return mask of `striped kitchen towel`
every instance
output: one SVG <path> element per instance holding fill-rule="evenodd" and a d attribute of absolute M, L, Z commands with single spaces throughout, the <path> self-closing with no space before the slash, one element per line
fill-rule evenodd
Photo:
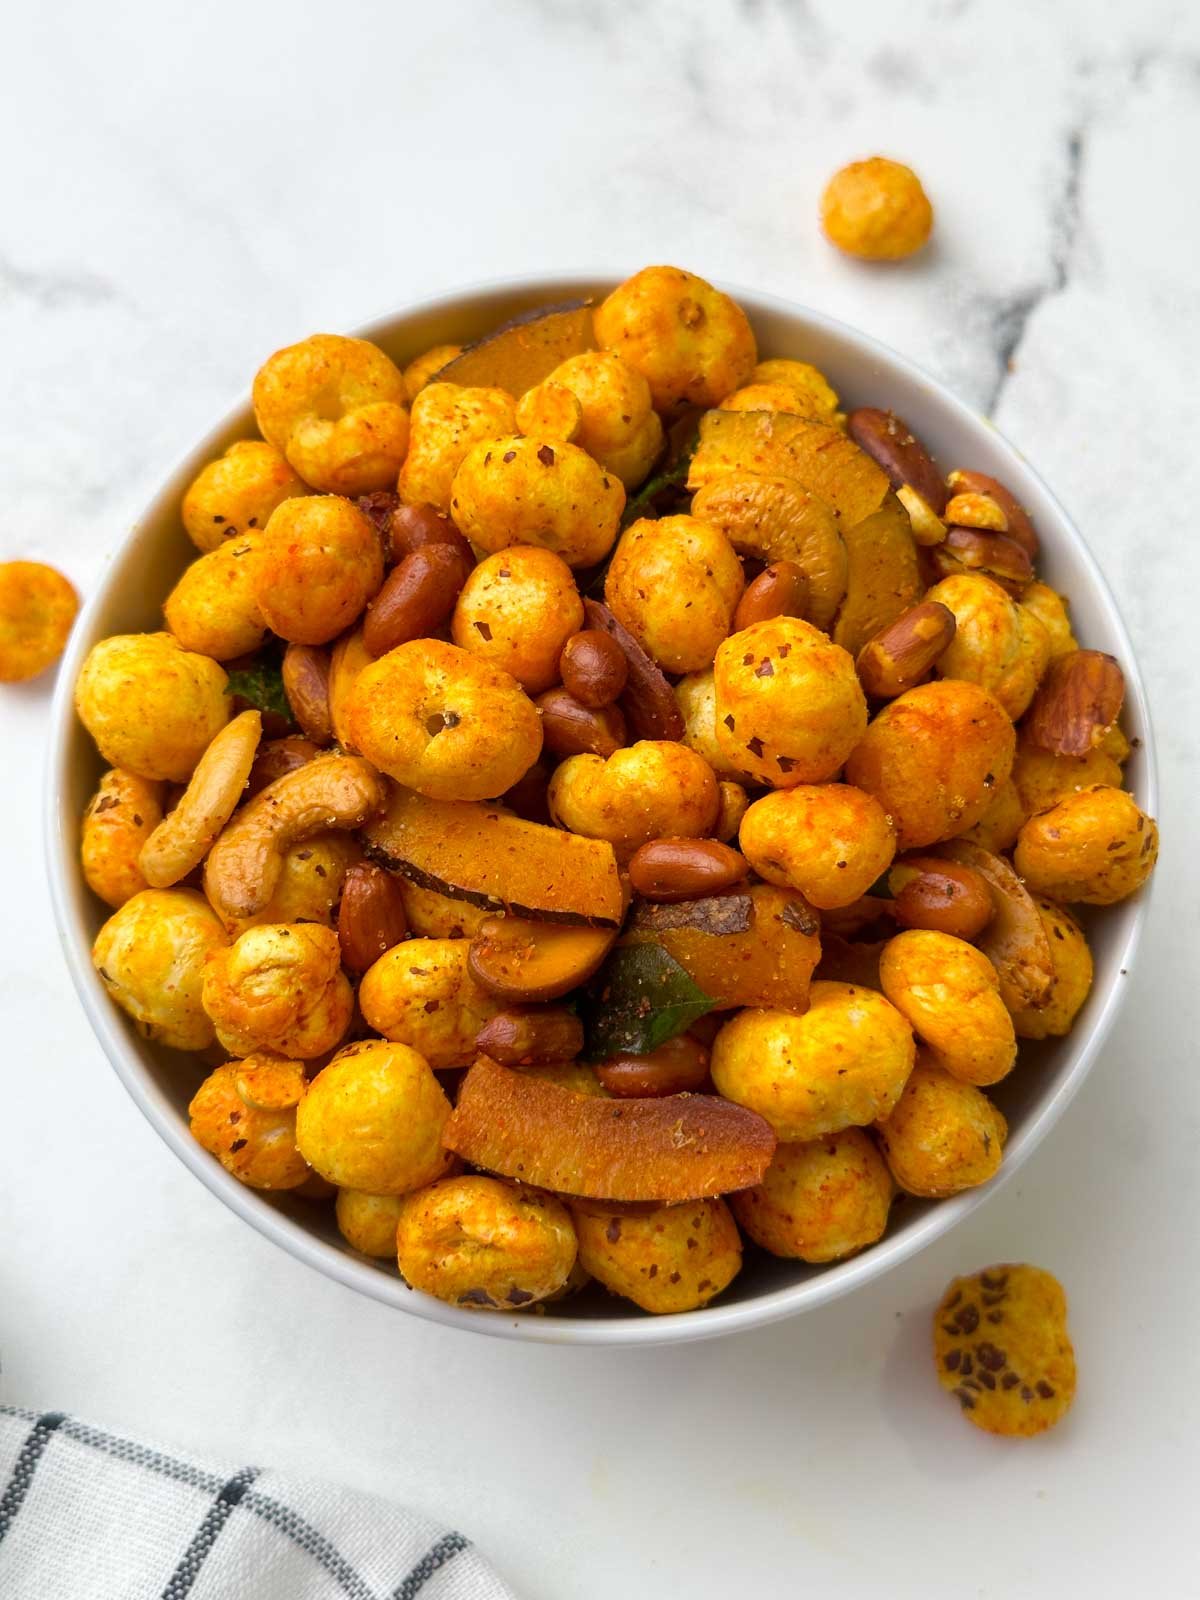
<path fill-rule="evenodd" d="M 38 1413 L 0 1405 L 0 1596 L 8 1600 L 228 1600 L 515 1600 L 512 1593 L 461 1534 L 440 1528 L 412 1511 L 328 1484 L 296 1479 L 253 1467 L 208 1463 L 117 1435 L 57 1412 Z"/>

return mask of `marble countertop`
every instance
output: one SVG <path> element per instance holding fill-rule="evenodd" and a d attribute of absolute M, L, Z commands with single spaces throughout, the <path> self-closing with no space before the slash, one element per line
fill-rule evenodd
<path fill-rule="evenodd" d="M 987 411 L 1045 475 L 1077 519 L 1117 593 L 1146 674 L 1161 745 L 1164 845 L 1150 924 L 1126 1009 L 1083 1093 L 1016 1180 L 949 1237 L 853 1297 L 791 1323 L 705 1346 L 616 1352 L 516 1347 L 407 1320 L 306 1271 L 226 1213 L 159 1144 L 109 1070 L 70 989 L 42 881 L 39 784 L 49 683 L 3 693 L 9 787 L 0 790 L 5 856 L 0 978 L 7 1056 L 0 1078 L 0 1395 L 226 1454 L 338 1478 L 415 1504 L 468 1530 L 530 1600 L 813 1592 L 922 1598 L 1200 1593 L 1194 1541 L 1200 1304 L 1196 957 L 1200 899 L 1194 855 L 1200 554 L 1194 388 L 1200 361 L 1199 219 L 1192 156 L 1200 146 L 1200 12 L 1182 0 L 1138 4 L 837 0 L 589 0 L 312 5 L 59 2 L 9 15 L 0 128 L 0 454 L 5 472 L 0 555 L 48 558 L 88 590 L 167 466 L 241 393 L 267 351 L 316 329 L 343 329 L 427 293 L 506 273 L 631 269 L 661 259 L 808 302 L 883 337 Z M 968 1430 L 931 1383 L 928 1311 L 949 1276 L 991 1260 L 1030 1257 L 1061 1274 L 1070 1294 L 1082 1385 L 1069 1422 L 1039 1442 L 1009 1447 Z M 910 264 L 879 270 L 834 256 L 815 227 L 816 196 L 834 167 L 879 150 L 913 163 L 939 211 L 934 246 Z"/>

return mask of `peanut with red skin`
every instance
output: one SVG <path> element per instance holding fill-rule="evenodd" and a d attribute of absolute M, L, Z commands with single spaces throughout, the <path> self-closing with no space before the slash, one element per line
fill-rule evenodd
<path fill-rule="evenodd" d="M 293 643 L 288 644 L 284 654 L 281 671 L 284 691 L 296 721 L 305 736 L 317 746 L 326 746 L 332 742 L 333 734 L 329 703 L 330 653 L 322 647 Z"/>
<path fill-rule="evenodd" d="M 952 494 L 979 494 L 991 499 L 1000 507 L 1007 524 L 1007 534 L 1021 545 L 1031 560 L 1036 560 L 1039 548 L 1038 536 L 1028 513 L 1005 486 L 994 478 L 981 472 L 958 469 L 948 474 L 947 485 Z"/>
<path fill-rule="evenodd" d="M 648 841 L 633 854 L 628 869 L 632 888 L 644 899 L 660 902 L 675 902 L 719 894 L 734 887 L 748 876 L 749 864 L 739 852 L 714 839 L 664 839 Z"/>
<path fill-rule="evenodd" d="M 684 730 L 684 720 L 671 686 L 664 673 L 603 603 L 588 599 L 584 603 L 587 626 L 610 634 L 626 657 L 628 678 L 621 702 L 630 733 L 635 740 L 670 741 L 682 740 Z"/>
<path fill-rule="evenodd" d="M 742 595 L 735 612 L 731 632 L 739 632 L 757 622 L 782 615 L 803 617 L 808 599 L 808 583 L 805 573 L 795 562 L 780 560 L 769 565 L 748 584 Z"/>
<path fill-rule="evenodd" d="M 477 1037 L 476 1044 L 479 1051 L 506 1066 L 520 1066 L 548 1062 L 574 1060 L 583 1048 L 584 1038 L 582 1023 L 574 1013 L 562 1007 L 513 1007 L 498 1013 L 487 1021 Z"/>
<path fill-rule="evenodd" d="M 863 407 L 849 413 L 846 427 L 852 440 L 884 470 L 895 490 L 907 486 L 915 490 L 938 517 L 942 516 L 947 500 L 946 487 L 930 453 L 903 420 L 891 412 L 872 407 Z"/>
<path fill-rule="evenodd" d="M 320 755 L 322 751 L 312 740 L 300 735 L 289 735 L 261 743 L 251 769 L 245 792 L 245 800 L 251 799 L 276 780 Z"/>
<path fill-rule="evenodd" d="M 697 1091 L 702 1088 L 708 1077 L 709 1051 L 697 1040 L 685 1034 L 670 1039 L 649 1054 L 641 1055 L 626 1054 L 613 1057 L 597 1064 L 597 1076 L 608 1093 L 619 1098 L 654 1098 Z"/>
<path fill-rule="evenodd" d="M 625 689 L 628 675 L 628 665 L 624 653 L 614 638 L 599 629 L 586 628 L 572 635 L 563 647 L 560 658 L 560 673 L 563 685 L 580 704 L 592 709 L 600 709 L 615 702 Z"/>
<path fill-rule="evenodd" d="M 625 720 L 618 706 L 610 704 L 597 711 L 582 704 L 564 688 L 555 688 L 537 697 L 536 703 L 542 713 L 543 742 L 546 749 L 557 755 L 596 754 L 607 759 L 626 743 Z"/>
<path fill-rule="evenodd" d="M 394 564 L 398 564 L 415 550 L 433 545 L 446 545 L 458 551 L 469 569 L 475 561 L 469 544 L 450 519 L 431 505 L 397 505 L 391 516 L 389 527 L 391 558 Z"/>
<path fill-rule="evenodd" d="M 1125 684 L 1122 669 L 1114 657 L 1096 650 L 1074 650 L 1056 658 L 1046 672 L 1022 727 L 1031 746 L 1058 755 L 1082 757 L 1090 753 L 1118 719 L 1124 700 Z"/>
<path fill-rule="evenodd" d="M 856 659 L 856 669 L 865 692 L 876 699 L 892 699 L 922 681 L 952 640 L 956 630 L 956 618 L 949 608 L 936 601 L 926 601 L 912 607 L 882 629 L 864 644 Z"/>
<path fill-rule="evenodd" d="M 363 641 L 369 651 L 378 657 L 400 645 L 433 634 L 449 617 L 470 570 L 459 551 L 445 542 L 421 546 L 409 553 L 393 569 L 364 615 Z"/>
<path fill-rule="evenodd" d="M 892 910 L 901 927 L 936 931 L 969 941 L 977 937 L 993 919 L 994 905 L 988 884 L 981 874 L 969 866 L 940 858 L 913 855 L 902 858 L 890 870 L 889 883 L 894 895 Z"/>
<path fill-rule="evenodd" d="M 1008 534 L 955 525 L 949 528 L 945 540 L 931 552 L 931 560 L 936 570 L 943 576 L 970 573 L 989 577 L 1015 598 L 1019 598 L 1034 576 L 1033 565 L 1023 546 Z"/>
<path fill-rule="evenodd" d="M 403 940 L 407 934 L 407 922 L 400 888 L 395 878 L 382 867 L 365 863 L 357 863 L 349 868 L 344 877 L 337 926 L 343 966 L 354 975 L 362 975 L 389 949 Z"/>

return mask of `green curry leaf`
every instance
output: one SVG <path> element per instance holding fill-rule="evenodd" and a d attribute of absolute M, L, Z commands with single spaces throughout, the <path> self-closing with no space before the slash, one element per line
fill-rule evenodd
<path fill-rule="evenodd" d="M 646 1054 L 682 1032 L 716 1004 L 660 944 L 649 942 L 618 947 L 580 996 L 579 1010 L 585 1029 L 584 1059 L 594 1061 L 625 1053 Z"/>
<path fill-rule="evenodd" d="M 277 659 L 261 656 L 238 668 L 228 670 L 227 693 L 246 702 L 249 707 L 266 714 L 275 714 L 290 724 L 295 720 L 284 689 L 280 665 Z"/>

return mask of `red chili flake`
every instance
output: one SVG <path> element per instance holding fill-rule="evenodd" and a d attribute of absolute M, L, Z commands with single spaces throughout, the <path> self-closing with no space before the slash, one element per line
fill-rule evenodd
<path fill-rule="evenodd" d="M 774 666 L 768 658 L 764 658 L 755 672 L 755 676 L 759 678 L 770 677 L 774 675 Z"/>
<path fill-rule="evenodd" d="M 785 773 L 790 772 L 796 765 L 795 759 L 784 756 L 778 756 L 776 759 L 780 770 Z"/>
<path fill-rule="evenodd" d="M 493 636 L 491 627 L 487 622 L 481 621 L 476 621 L 474 625 L 481 636 L 486 641 L 491 641 Z"/>
<path fill-rule="evenodd" d="M 1054 1398 L 1056 1392 L 1050 1384 L 1044 1380 L 1039 1380 L 1036 1386 L 1036 1391 L 1039 1396 L 1045 1399 L 1049 1399 Z"/>
<path fill-rule="evenodd" d="M 143 825 L 143 819 L 140 814 L 134 813 L 133 819 L 135 826 L 140 827 Z"/>
<path fill-rule="evenodd" d="M 548 445 L 542 445 L 537 452 L 537 458 L 544 465 L 549 467 L 553 465 L 555 461 L 555 451 Z"/>
<path fill-rule="evenodd" d="M 245 1138 L 240 1138 L 233 1141 L 230 1146 L 231 1153 L 236 1153 L 246 1146 L 248 1142 Z"/>
<path fill-rule="evenodd" d="M 310 859 L 312 854 L 311 850 L 307 849 L 297 852 L 297 859 L 301 861 L 306 861 Z"/>
<path fill-rule="evenodd" d="M 619 1242 L 621 1235 L 621 1219 L 615 1215 L 609 1222 L 606 1231 L 606 1238 L 609 1243 L 615 1244 Z"/>
<path fill-rule="evenodd" d="M 742 664 L 745 666 L 751 666 L 754 660 L 754 656 L 753 653 L 748 653 L 743 658 Z"/>
<path fill-rule="evenodd" d="M 761 758 L 763 754 L 763 745 L 761 740 L 756 736 L 748 741 L 746 748 L 757 758 Z"/>
<path fill-rule="evenodd" d="M 522 1305 L 532 1301 L 534 1297 L 532 1293 L 523 1290 L 513 1285 L 509 1290 L 506 1297 L 509 1303 L 515 1305 Z"/>
<path fill-rule="evenodd" d="M 106 796 L 97 803 L 93 811 L 93 815 L 98 815 L 120 804 L 119 800 L 113 796 Z"/>
<path fill-rule="evenodd" d="M 508 463 L 515 459 L 516 454 L 515 450 L 507 451 L 502 458 L 504 463 Z"/>
<path fill-rule="evenodd" d="M 727 728 L 732 732 L 735 728 L 735 717 L 731 714 L 727 714 L 723 720 Z"/>
<path fill-rule="evenodd" d="M 432 999 L 425 1002 L 423 1008 L 426 1014 L 432 1014 L 436 1012 L 440 1009 L 440 1000 Z"/>
<path fill-rule="evenodd" d="M 786 658 L 792 648 L 790 644 L 785 643 L 778 646 L 778 653 L 781 659 Z"/>

